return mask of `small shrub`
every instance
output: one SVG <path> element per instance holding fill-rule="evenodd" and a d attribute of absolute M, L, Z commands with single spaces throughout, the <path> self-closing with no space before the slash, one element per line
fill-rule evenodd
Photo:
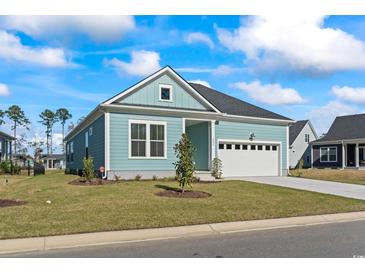
<path fill-rule="evenodd" d="M 10 161 L 4 161 L 0 162 L 0 171 L 3 173 L 10 173 L 11 171 L 11 165 Z"/>
<path fill-rule="evenodd" d="M 13 168 L 13 173 L 17 175 L 20 175 L 21 173 L 21 166 L 17 165 L 14 165 Z"/>
<path fill-rule="evenodd" d="M 142 177 L 142 175 L 138 174 L 135 176 L 135 181 L 140 181 Z"/>
<path fill-rule="evenodd" d="M 70 169 L 68 168 L 65 169 L 65 173 L 66 175 L 70 174 Z"/>
<path fill-rule="evenodd" d="M 95 171 L 94 167 L 93 158 L 91 157 L 87 157 L 89 158 L 84 157 L 83 162 L 83 176 L 87 181 L 91 181 L 91 179 L 95 178 Z"/>
<path fill-rule="evenodd" d="M 120 181 L 121 180 L 121 176 L 115 175 L 114 176 L 114 180 L 116 181 Z"/>
<path fill-rule="evenodd" d="M 158 180 L 158 176 L 154 175 L 153 175 L 152 179 L 153 181 L 157 181 Z"/>
<path fill-rule="evenodd" d="M 216 178 L 216 179 L 220 179 L 222 176 L 222 161 L 218 158 L 217 157 L 213 159 L 212 166 L 212 176 Z"/>
<path fill-rule="evenodd" d="M 298 164 L 298 169 L 297 176 L 300 177 L 301 177 L 303 172 L 302 171 L 304 165 L 304 161 L 305 160 L 301 159 Z"/>

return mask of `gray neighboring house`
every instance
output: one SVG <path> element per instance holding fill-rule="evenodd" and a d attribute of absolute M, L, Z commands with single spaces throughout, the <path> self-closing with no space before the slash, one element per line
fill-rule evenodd
<path fill-rule="evenodd" d="M 300 160 L 303 159 L 304 163 L 304 167 L 308 168 L 311 167 L 311 149 L 310 142 L 317 140 L 318 138 L 313 126 L 309 120 L 300 120 L 289 126 L 289 148 L 290 150 L 289 155 L 289 160 L 290 158 L 289 164 L 290 168 L 296 168 Z"/>
<path fill-rule="evenodd" d="M 15 138 L 1 131 L 0 132 L 0 162 L 3 161 L 10 161 L 12 156 L 12 141 L 16 139 Z"/>
<path fill-rule="evenodd" d="M 64 169 L 65 167 L 65 155 L 63 154 L 43 154 L 40 159 L 41 159 L 46 170 L 59 169 Z"/>
<path fill-rule="evenodd" d="M 365 114 L 355 114 L 357 115 L 340 116 L 335 119 L 328 132 L 325 136 L 311 143 L 312 145 L 312 166 L 315 168 L 365 168 Z"/>

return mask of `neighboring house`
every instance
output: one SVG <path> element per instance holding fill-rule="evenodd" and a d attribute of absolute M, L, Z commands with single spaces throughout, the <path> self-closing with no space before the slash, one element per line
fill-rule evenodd
<path fill-rule="evenodd" d="M 59 169 L 64 169 L 65 167 L 65 155 L 63 154 L 45 154 L 41 155 L 40 159 L 44 166 L 46 170 Z"/>
<path fill-rule="evenodd" d="M 10 161 L 12 157 L 12 141 L 16 139 L 15 138 L 1 131 L 0 132 L 0 162 L 3 161 Z"/>
<path fill-rule="evenodd" d="M 365 114 L 357 114 L 353 115 L 336 117 L 327 134 L 323 137 L 311 143 L 312 145 L 312 166 L 316 168 L 358 168 L 365 167 Z"/>
<path fill-rule="evenodd" d="M 296 168 L 298 165 L 300 160 L 303 159 L 303 167 L 311 167 L 311 149 L 310 142 L 317 140 L 318 138 L 313 126 L 309 120 L 302 120 L 296 122 L 289 127 L 289 146 L 290 150 L 289 154 L 290 164 L 289 163 L 290 168 Z"/>
<path fill-rule="evenodd" d="M 288 157 L 289 126 L 293 121 L 288 118 L 245 102 L 202 85 L 187 82 L 170 67 L 165 67 L 126 90 L 100 104 L 79 124 L 65 137 L 66 147 L 66 168 L 71 172 L 81 173 L 83 167 L 82 158 L 93 156 L 95 171 L 104 166 L 106 178 L 113 179 L 115 175 L 124 178 L 133 178 L 138 174 L 145 178 L 150 178 L 154 175 L 161 177 L 175 176 L 174 163 L 176 159 L 173 146 L 180 141 L 182 133 L 186 133 L 196 150 L 193 156 L 197 170 L 206 173 L 210 171 L 213 158 L 218 157 L 223 161 L 223 176 L 274 176 L 287 174 L 289 164 Z"/>

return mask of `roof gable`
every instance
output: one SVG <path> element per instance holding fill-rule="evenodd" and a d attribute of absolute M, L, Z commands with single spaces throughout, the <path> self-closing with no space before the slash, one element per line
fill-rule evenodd
<path fill-rule="evenodd" d="M 167 66 L 122 92 L 103 103 L 106 104 L 122 104 L 142 106 L 151 106 L 176 108 L 200 110 L 219 112 L 214 106 L 194 89 L 179 75 L 173 70 Z M 168 85 L 172 86 L 172 102 L 166 102 L 159 100 L 159 85 Z"/>
<path fill-rule="evenodd" d="M 300 120 L 302 121 L 298 121 L 291 125 L 290 124 L 289 131 L 289 144 L 292 145 L 295 140 L 300 133 L 308 122 L 308 120 Z"/>
<path fill-rule="evenodd" d="M 220 111 L 231 115 L 244 116 L 284 120 L 293 121 L 286 117 L 267 110 L 233 97 L 213 89 L 200 84 L 188 83 L 205 98 L 213 104 Z"/>

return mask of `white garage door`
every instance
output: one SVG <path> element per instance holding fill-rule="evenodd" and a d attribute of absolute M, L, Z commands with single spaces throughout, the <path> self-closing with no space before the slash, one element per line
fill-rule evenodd
<path fill-rule="evenodd" d="M 242 143 L 224 142 L 220 142 L 218 149 L 218 157 L 221 159 L 223 167 L 223 177 L 244 176 L 276 176 L 280 175 L 279 160 L 280 147 L 276 144 Z"/>

